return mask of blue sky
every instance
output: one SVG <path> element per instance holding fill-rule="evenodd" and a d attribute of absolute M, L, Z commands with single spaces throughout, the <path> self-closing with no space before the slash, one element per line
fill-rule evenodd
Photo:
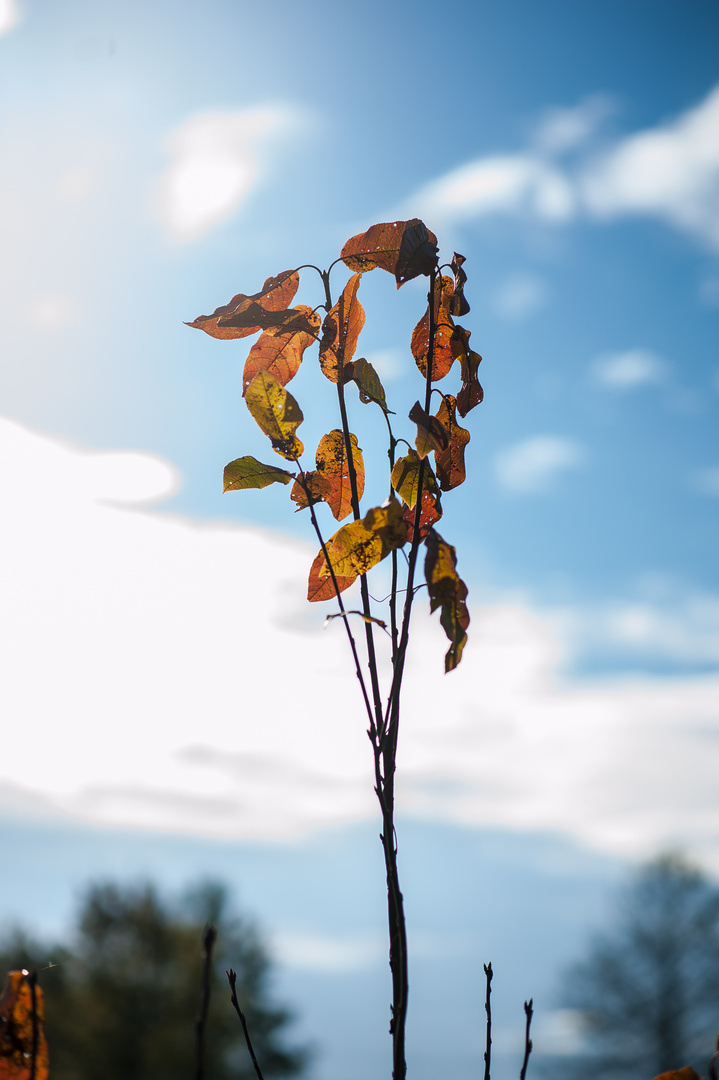
<path fill-rule="evenodd" d="M 473 346 L 481 352 L 485 402 L 469 416 L 468 483 L 446 498 L 442 534 L 458 548 L 460 572 L 470 586 L 471 636 L 460 671 L 443 679 L 443 633 L 420 611 L 406 700 L 399 800 L 404 819 L 449 829 L 498 830 L 519 846 L 541 833 L 604 867 L 678 843 L 719 872 L 719 817 L 714 792 L 719 753 L 718 423 L 719 213 L 719 11 L 709 1 L 461 2 L 447 15 L 428 3 L 274 3 L 272 13 L 244 2 L 161 3 L 0 0 L 0 257 L 3 538 L 2 714 L 11 719 L 0 764 L 0 804 L 8 838 L 25 827 L 69 830 L 92 873 L 87 829 L 132 830 L 241 844 L 295 844 L 374 820 L 369 753 L 340 634 L 303 596 L 314 547 L 305 515 L 291 513 L 285 488 L 222 496 L 221 468 L 238 455 L 270 453 L 240 400 L 246 342 L 216 342 L 182 324 L 294 265 L 332 262 L 346 238 L 378 221 L 421 216 L 437 234 L 443 255 L 465 253 Z M 398 421 L 422 391 L 407 343 L 425 302 L 422 281 L 398 291 L 379 270 L 361 284 L 368 321 L 359 348 L 379 369 Z M 313 416 L 313 405 L 331 400 L 309 357 L 291 387 L 306 413 L 302 436 L 308 448 L 334 423 Z M 358 405 L 351 420 L 367 453 L 373 502 L 384 498 L 377 418 Z M 278 687 L 278 666 L 287 689 L 309 669 L 324 688 L 321 705 Z M 322 299 L 310 272 L 297 299 L 315 305 Z"/>

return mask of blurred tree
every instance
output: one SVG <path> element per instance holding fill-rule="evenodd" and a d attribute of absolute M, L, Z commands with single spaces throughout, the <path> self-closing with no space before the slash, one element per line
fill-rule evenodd
<path fill-rule="evenodd" d="M 91 886 L 82 903 L 76 935 L 70 944 L 49 949 L 20 932 L 0 950 L 0 970 L 52 967 L 39 973 L 46 997 L 46 1025 L 53 1080 L 190 1080 L 194 1076 L 195 1026 L 202 994 L 202 933 L 205 923 L 213 923 L 218 933 L 212 976 L 212 996 L 206 1031 L 205 1080 L 249 1080 L 255 1076 L 238 1019 L 231 1006 L 225 968 L 233 967 L 237 973 L 237 993 L 265 1077 L 290 1077 L 302 1071 L 306 1052 L 286 1045 L 283 1031 L 291 1018 L 288 1012 L 269 1003 L 270 961 L 253 924 L 228 915 L 224 889 L 207 883 L 173 905 L 163 902 L 151 886 L 129 887 L 107 884 Z"/>
<path fill-rule="evenodd" d="M 719 888 L 680 855 L 666 854 L 643 867 L 621 897 L 615 930 L 595 938 L 585 960 L 566 972 L 563 1003 L 582 1014 L 586 1051 L 567 1063 L 566 1073 L 615 1080 L 646 1080 L 663 1072 L 691 1064 L 700 1075 L 704 1075 L 719 1032 Z"/>

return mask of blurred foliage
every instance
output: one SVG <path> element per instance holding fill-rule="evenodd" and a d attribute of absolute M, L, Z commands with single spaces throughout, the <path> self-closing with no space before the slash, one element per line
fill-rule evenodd
<path fill-rule="evenodd" d="M 52 1080 L 190 1080 L 194 1076 L 195 1026 L 202 994 L 202 937 L 204 925 L 212 922 L 218 933 L 212 972 L 212 994 L 206 1031 L 205 1080 L 252 1080 L 254 1073 L 238 1019 L 231 1006 L 225 970 L 231 967 L 237 972 L 237 993 L 265 1077 L 291 1077 L 301 1072 L 308 1054 L 286 1042 L 285 1031 L 292 1014 L 270 1002 L 270 960 L 254 925 L 228 913 L 224 888 L 206 883 L 174 903 L 164 902 L 151 885 L 133 887 L 99 883 L 89 888 L 81 904 L 77 926 L 70 941 L 60 945 L 37 942 L 21 930 L 0 944 L 0 970 L 37 969 L 45 993 L 46 1031 L 49 1047 Z"/>
<path fill-rule="evenodd" d="M 582 1014 L 585 1050 L 560 1066 L 555 1058 L 549 1070 L 553 1077 L 591 1076 L 597 1080 L 641 1080 L 690 1065 L 704 1076 L 719 1033 L 719 886 L 679 854 L 667 854 L 643 866 L 621 896 L 613 929 L 595 937 L 584 960 L 565 973 L 562 1004 Z"/>

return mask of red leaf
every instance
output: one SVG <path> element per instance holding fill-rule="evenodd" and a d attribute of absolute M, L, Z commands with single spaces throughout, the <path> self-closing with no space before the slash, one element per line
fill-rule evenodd
<path fill-rule="evenodd" d="M 282 318 L 277 318 L 277 313 L 285 310 L 296 293 L 299 283 L 299 273 L 295 271 L 285 271 L 275 277 L 268 278 L 260 291 L 250 296 L 241 293 L 233 297 L 229 304 L 219 307 L 209 316 L 199 316 L 193 321 L 185 324 L 195 328 L 202 329 L 211 336 L 221 339 L 234 339 L 249 336 L 262 328 L 281 324 Z"/>
<path fill-rule="evenodd" d="M 470 312 L 470 306 L 464 296 L 463 289 L 467 279 L 467 275 L 462 268 L 463 264 L 466 260 L 465 257 L 455 252 L 450 266 L 454 274 L 454 291 L 450 305 L 450 314 L 456 317 L 460 317 Z"/>
<path fill-rule="evenodd" d="M 263 370 L 269 372 L 284 387 L 296 374 L 300 366 L 305 350 L 317 340 L 321 318 L 306 305 L 299 305 L 292 310 L 305 317 L 307 321 L 314 328 L 315 334 L 308 332 L 306 326 L 291 324 L 268 328 L 252 346 L 245 363 L 243 378 L 243 393 L 258 373 Z"/>
<path fill-rule="evenodd" d="M 469 346 L 469 338 L 472 333 L 457 325 L 454 330 L 450 341 L 450 345 L 453 355 L 460 359 L 462 383 L 462 387 L 457 397 L 457 410 L 463 418 L 469 411 L 482 402 L 483 398 L 483 390 L 477 378 L 479 364 L 483 361 L 481 355 L 471 350 Z"/>
<path fill-rule="evenodd" d="M 458 425 L 456 418 L 456 399 L 451 395 L 445 395 L 436 416 L 448 435 L 448 442 L 445 449 L 435 451 L 435 465 L 440 487 L 443 491 L 448 491 L 462 484 L 466 478 L 464 455 L 466 446 L 470 439 L 470 433 Z"/>
<path fill-rule="evenodd" d="M 424 488 L 422 496 L 422 507 L 420 516 L 419 531 L 420 539 L 424 539 L 433 526 L 442 516 L 442 511 L 439 492 L 435 493 Z M 403 518 L 407 526 L 407 542 L 412 544 L 414 536 L 414 526 L 417 509 L 406 506 L 403 512 Z"/>
<path fill-rule="evenodd" d="M 351 270 L 361 273 L 379 267 L 395 275 L 398 288 L 407 281 L 421 275 L 429 275 L 437 264 L 437 238 L 419 218 L 410 220 L 372 225 L 365 233 L 354 236 L 347 241 L 341 252 L 341 258 Z"/>
<path fill-rule="evenodd" d="M 435 323 L 434 346 L 432 365 L 432 382 L 437 381 L 445 377 L 451 369 L 454 359 L 450 343 L 454 325 L 450 312 L 450 308 L 454 287 L 453 280 L 446 276 L 435 278 L 434 299 L 434 315 Z M 411 340 L 411 350 L 420 371 L 426 378 L 430 339 L 430 316 L 428 308 L 414 329 Z"/>
<path fill-rule="evenodd" d="M 330 576 L 319 576 L 320 569 L 326 567 L 324 555 L 321 549 L 311 567 L 309 576 L 307 600 L 313 602 L 333 599 L 336 595 L 334 585 Z M 340 593 L 344 591 L 352 585 L 358 575 L 336 577 L 338 589 Z"/>

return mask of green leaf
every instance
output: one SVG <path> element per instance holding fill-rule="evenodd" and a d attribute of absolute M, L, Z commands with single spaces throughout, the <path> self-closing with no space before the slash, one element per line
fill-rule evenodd
<path fill-rule="evenodd" d="M 467 588 L 456 572 L 456 549 L 445 542 L 435 530 L 430 530 L 425 541 L 427 552 L 425 563 L 425 575 L 429 592 L 431 613 L 441 607 L 440 622 L 451 644 L 445 658 L 445 673 L 455 669 L 461 661 L 462 653 L 467 640 L 466 630 L 471 620 L 466 606 Z"/>
<path fill-rule="evenodd" d="M 223 482 L 223 492 L 247 489 L 261 489 L 277 482 L 287 485 L 293 478 L 293 474 L 274 466 L 261 463 L 252 456 L 245 456 L 229 463 L 224 469 Z"/>

